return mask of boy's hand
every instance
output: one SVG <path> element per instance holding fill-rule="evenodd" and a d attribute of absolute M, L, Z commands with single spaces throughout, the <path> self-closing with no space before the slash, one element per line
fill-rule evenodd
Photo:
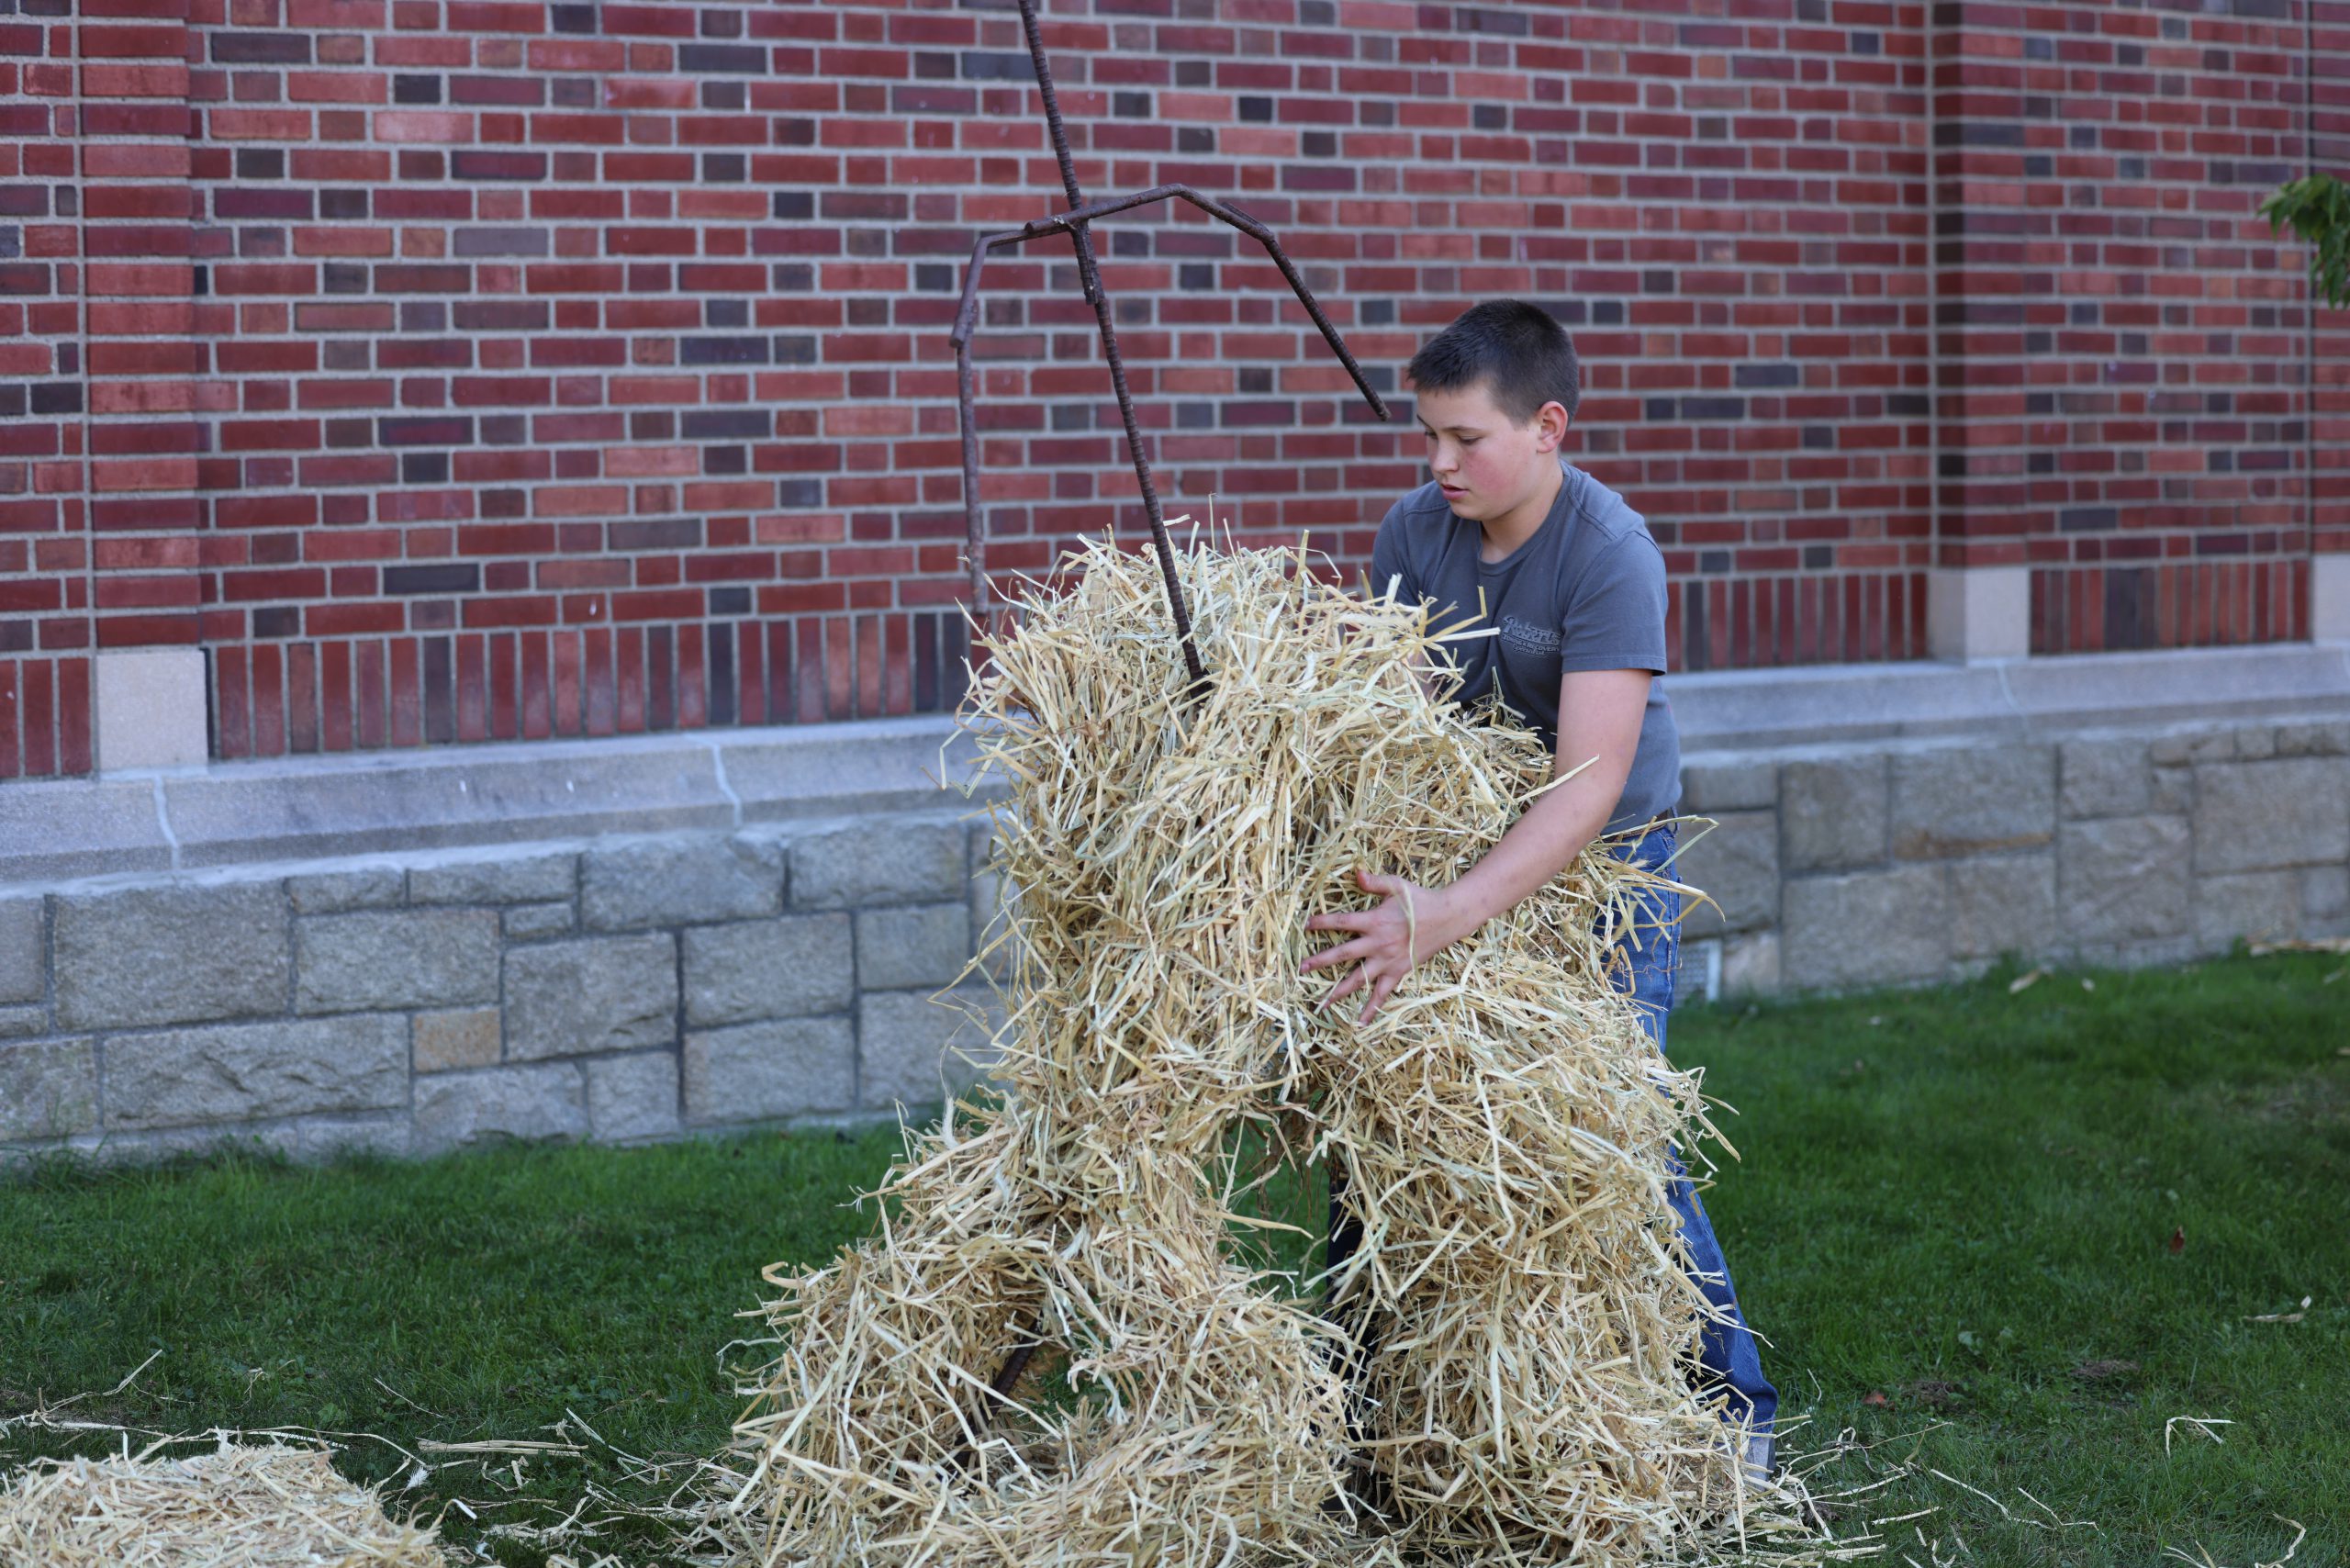
<path fill-rule="evenodd" d="M 1326 913 L 1307 918 L 1307 931 L 1340 930 L 1354 933 L 1354 938 L 1310 956 L 1301 967 L 1301 974 L 1350 961 L 1356 965 L 1322 1000 L 1326 1007 L 1368 987 L 1369 994 L 1356 1022 L 1368 1023 L 1407 972 L 1434 953 L 1468 934 L 1474 924 L 1464 925 L 1449 890 L 1423 888 L 1394 875 L 1358 870 L 1358 884 L 1367 891 L 1385 895 L 1382 903 L 1367 911 Z"/>

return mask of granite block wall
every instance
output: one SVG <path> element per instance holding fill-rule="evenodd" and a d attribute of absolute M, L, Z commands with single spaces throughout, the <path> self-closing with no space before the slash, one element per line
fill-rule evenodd
<path fill-rule="evenodd" d="M 984 860 L 989 822 L 962 810 L 900 810 L 778 823 L 95 879 L 0 892 L 0 1162 L 57 1148 L 135 1159 L 241 1137 L 308 1158 L 352 1147 L 424 1155 L 500 1139 L 651 1140 L 767 1125 L 921 1114 L 977 1076 L 994 1000 L 968 961 L 987 944 L 1000 890 Z M 2173 962 L 2252 940 L 2350 934 L 2350 719 L 2269 720 L 2165 728 L 1691 754 L 1683 804 L 1717 824 L 1684 850 L 1683 877 L 1712 896 L 1687 918 L 1682 1000 L 1937 981 L 1979 972 L 1999 958 L 2119 965 Z"/>
<path fill-rule="evenodd" d="M 978 1073 L 959 1054 L 982 1048 L 994 999 L 977 970 L 956 985 L 987 933 L 992 881 L 979 872 L 988 824 L 944 811 L 769 828 L 391 857 L 326 868 L 87 883 L 0 900 L 0 1150 L 75 1148 L 110 1158 L 167 1153 L 235 1136 L 308 1157 L 353 1147 L 421 1155 L 492 1139 L 580 1138 L 623 1143 L 761 1124 L 890 1114 L 898 1104 L 926 1108 Z"/>
<path fill-rule="evenodd" d="M 1684 851 L 1684 878 L 1714 897 L 1688 918 L 1682 994 L 1688 998 L 1940 980 L 1980 971 L 2000 957 L 2110 966 L 2177 961 L 2253 940 L 2350 934 L 2350 722 L 2322 720 L 2107 734 L 2027 743 L 1847 747 L 1760 757 L 1691 758 L 1684 804 L 1718 824 Z"/>

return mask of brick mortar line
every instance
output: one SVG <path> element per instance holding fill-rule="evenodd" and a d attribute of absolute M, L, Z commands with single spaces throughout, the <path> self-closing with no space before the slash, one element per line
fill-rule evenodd
<path fill-rule="evenodd" d="M 1929 0 L 1920 17 L 1920 43 L 1925 59 L 1925 99 L 1920 115 L 1925 125 L 1925 353 L 1927 379 L 1927 570 L 1941 567 L 1943 508 L 1942 497 L 1942 385 L 1944 376 L 1942 346 L 1942 146 L 1936 132 L 1942 129 L 1942 83 L 1936 83 L 1942 25 L 1935 19 L 1934 0 Z M 1927 655 L 1931 652 L 1931 604 L 1927 604 Z"/>
<path fill-rule="evenodd" d="M 1642 204 L 1631 196 L 1528 191 L 1479 196 L 1452 189 L 1426 189 L 1400 184 L 1392 188 L 1374 187 L 1328 191 L 1248 191 L 1260 204 L 1269 197 L 1293 205 L 1341 207 L 1353 204 L 1409 202 L 1487 207 L 1523 203 L 1592 208 L 1623 207 L 1630 219 L 1623 229 L 1607 228 L 1584 231 L 1651 238 L 1658 232 L 1639 227 L 1637 219 Z M 348 142 L 274 138 L 255 140 L 258 146 L 299 151 L 321 145 L 388 154 L 402 151 L 455 152 L 483 151 L 543 151 L 550 155 L 598 155 L 616 151 L 625 156 L 667 153 L 691 158 L 739 145 L 749 156 L 779 155 L 772 145 L 763 148 L 751 144 L 667 144 L 639 154 L 605 143 L 532 142 L 520 143 L 376 140 Z M 445 193 L 487 190 L 522 192 L 543 189 L 610 190 L 614 187 L 600 173 L 593 177 L 546 176 L 418 179 L 399 179 L 397 185 L 402 191 Z M 1898 170 L 1808 170 L 1748 168 L 1700 168 L 1690 179 L 1705 178 L 1831 181 L 1841 183 L 1900 184 Z M 644 186 L 696 195 L 832 188 L 866 190 L 840 179 L 775 181 L 747 175 L 744 180 L 715 180 L 699 176 L 685 185 L 646 181 Z M 1248 152 L 1180 153 L 1171 151 L 1097 155 L 1103 164 L 1136 161 L 1170 170 L 1230 166 L 1231 173 L 1241 174 L 1267 161 Z M 920 195 L 971 195 L 996 201 L 1033 196 L 1048 210 L 1057 194 L 1044 183 L 1010 188 L 974 182 L 967 184 L 926 184 L 904 188 Z M 1037 154 L 1002 152 L 983 146 L 924 149 L 910 146 L 841 149 L 840 156 L 950 158 L 983 162 L 1001 157 L 1031 158 Z M 290 175 L 273 178 L 244 179 L 191 175 L 186 183 L 192 187 L 213 191 L 232 186 L 261 189 L 349 186 L 352 180 L 306 180 Z M 1856 150 L 1883 149 L 1901 154 L 1916 151 L 1897 144 L 1859 140 L 1805 141 L 1760 139 L 1733 143 L 1725 139 L 1721 145 L 1742 145 L 1794 151 L 1814 151 L 1823 146 Z M 1403 162 L 1403 167 L 1437 173 L 1460 167 L 1505 169 L 1516 167 L 1513 161 L 1499 158 L 1449 159 L 1432 153 L 1416 153 Z M 1119 218 L 1099 220 L 1113 230 L 1205 232 L 1206 219 Z M 509 219 L 426 218 L 419 227 L 472 222 L 489 227 L 529 227 L 540 222 L 603 228 L 608 224 L 573 217 L 536 220 L 527 214 Z M 664 230 L 697 226 L 692 221 L 673 217 L 622 217 L 610 221 L 610 226 Z M 1342 167 L 1365 161 L 1359 157 L 1310 155 L 1300 152 L 1277 159 L 1281 165 Z M 1896 214 L 1914 209 L 1897 201 L 1855 201 L 1836 204 L 1841 209 L 1871 214 Z M 187 257 L 183 265 L 218 261 L 257 265 L 284 264 L 299 257 Z M 837 111 L 811 117 L 838 121 L 897 121 L 910 117 Z M 2145 185 L 2208 188 L 2208 183 L 2149 175 Z M 747 264 L 761 264 L 794 257 L 762 257 L 744 252 L 725 258 Z M 1716 143 L 1693 138 L 1647 138 L 1674 145 L 1707 146 Z M 1598 176 L 1617 171 L 1622 165 L 1602 164 L 1573 167 Z M 1237 129 L 1233 121 L 1217 121 L 1181 127 L 1209 129 Z M 763 226 L 811 222 L 770 215 L 759 220 Z M 321 223 L 373 223 L 373 218 L 313 219 L 312 228 Z M 230 148 L 243 146 L 242 139 L 227 141 L 204 140 L 199 146 Z M 592 259 L 550 255 L 527 258 L 553 263 L 577 262 Z M 396 256 L 321 258 L 359 262 L 402 259 Z M 241 218 L 226 221 L 280 223 L 299 220 Z M 98 222 L 124 227 L 140 227 L 135 220 L 108 218 Z M 941 112 L 930 118 L 959 120 L 978 116 Z M 1141 260 L 1133 256 L 1103 256 L 1103 264 Z M 1667 234 L 1715 235 L 1713 230 L 1668 230 Z M 930 228 L 944 225 L 908 218 L 908 226 Z M 1453 258 L 1462 264 L 1489 264 L 1471 256 Z M 848 224 L 861 227 L 888 220 L 851 219 Z M 941 252 L 934 259 L 950 263 L 957 259 L 952 252 Z M 174 258 L 129 257 L 121 260 L 164 262 Z M 1385 128 L 1354 127 L 1354 130 L 1378 133 Z M 765 82 L 791 82 L 802 78 L 767 77 Z M 417 262 L 459 259 L 444 257 L 416 257 Z M 668 258 L 652 256 L 632 259 L 655 263 Z M 1841 117 L 1859 121 L 1865 118 L 1856 112 Z M 2031 150 L 1998 148 L 1991 151 L 2021 152 Z M 121 145 L 149 145 L 143 141 L 125 140 Z M 476 257 L 465 260 L 495 260 L 514 258 Z M 1203 256 L 1188 259 L 1214 260 L 1221 258 Z M 1106 183 L 1109 169 L 1100 171 Z M 1432 95 L 1428 102 L 1446 101 Z M 691 151 L 674 151 L 680 145 Z"/>
<path fill-rule="evenodd" d="M 2319 492 L 2322 483 L 2315 431 L 2320 420 L 2318 408 L 2322 304 L 2310 284 L 2306 268 L 2301 274 L 2305 307 L 2303 375 L 2301 385 L 2303 409 L 2302 518 L 2307 533 L 2303 608 L 2314 631 Z M 2302 47 L 2299 62 L 2301 161 L 2307 174 L 2317 174 L 2316 152 L 2318 107 L 2317 92 L 2316 0 L 2302 0 Z"/>
<path fill-rule="evenodd" d="M 1575 50 L 1588 56 L 1637 54 L 1695 58 L 1705 54 L 1728 52 L 1770 59 L 1830 58 L 1882 62 L 1892 69 L 1917 57 L 1899 53 L 1862 54 L 1848 48 L 1803 50 L 1785 46 L 1742 43 L 1734 49 L 1674 43 L 1650 44 L 1628 39 L 1578 39 L 1567 35 L 1489 33 L 1357 27 L 1339 21 L 1323 24 L 1233 24 L 1129 16 L 1098 9 L 1081 14 L 1105 28 L 1135 25 L 1189 32 L 1232 26 L 1237 46 L 1226 50 L 1173 50 L 1154 38 L 1149 52 L 1190 59 L 1251 61 L 1255 53 L 1238 45 L 1246 38 L 1277 45 L 1281 34 L 1334 34 L 1400 43 L 1448 39 L 1493 43 L 1545 50 Z M 714 39 L 629 31 L 601 31 L 591 34 L 509 32 L 468 27 L 456 35 L 470 39 L 498 41 L 576 40 L 666 43 L 673 49 L 701 46 L 756 49 L 862 53 L 1024 55 L 1017 34 L 1008 35 L 1006 47 L 991 48 L 979 36 L 968 42 L 914 42 L 834 38 Z M 498 68 L 431 64 L 411 66 L 384 62 L 218 62 L 207 59 L 188 62 L 189 71 L 278 70 L 326 75 L 358 73 L 493 75 Z M 1487 76 L 1524 69 L 1514 60 L 1498 66 L 1482 64 L 1472 59 L 1424 62 L 1375 60 L 1360 55 L 1297 57 L 1296 65 L 1335 72 L 1350 66 L 1409 75 L 1433 71 L 1461 71 Z M 967 86 L 981 92 L 1033 88 L 1033 82 L 1011 77 L 928 77 L 818 72 L 827 81 L 946 88 Z M 206 39 L 245 32 L 375 39 L 404 35 L 390 25 L 319 29 L 288 27 L 248 28 L 236 23 L 186 22 L 190 34 Z M 1172 83 L 1095 84 L 1090 80 L 1073 84 L 1077 93 L 1113 94 L 1163 92 L 1206 95 L 1264 96 L 1298 95 L 1295 90 L 1243 88 Z M 663 70 L 557 69 L 545 72 L 547 75 L 614 79 L 635 82 L 682 76 L 689 80 L 759 79 L 771 73 L 725 70 L 689 70 L 674 64 Z M 384 108 L 433 112 L 517 113 L 531 108 L 526 105 L 478 104 L 453 109 L 449 105 L 362 105 L 332 100 L 309 100 L 331 109 Z M 1779 32 L 1803 30 L 1848 36 L 1856 31 L 1896 37 L 1908 30 L 1897 26 L 1861 27 L 1827 23 L 1756 21 L 1751 25 Z M 1053 59 L 1114 60 L 1135 54 L 1112 41 L 1096 48 L 1046 40 Z M 908 14 L 887 6 L 843 5 L 834 12 L 884 18 Z M 577 108 L 575 113 L 655 112 L 712 114 L 739 112 L 697 108 L 652 111 Z M 1984 35 L 2030 36 L 2030 29 L 2005 29 L 1984 27 L 1968 29 Z M 1087 26 L 1087 22 L 1055 17 L 1046 25 Z M 1653 113 L 1636 103 L 1607 107 Z M 274 105 L 244 106 L 220 100 L 230 106 L 269 108 Z M 981 16 L 976 20 L 981 28 L 994 19 Z M 2152 67 L 2116 67 L 2154 73 Z M 1113 117 L 1148 124 L 1145 117 Z M 1750 23 L 1729 20 L 1727 25 L 1745 27 Z"/>
<path fill-rule="evenodd" d="M 1818 30 L 1844 35 L 1846 47 L 1797 48 L 1784 42 L 1744 41 L 1733 47 L 1668 44 L 1644 46 L 1616 40 L 1599 42 L 1524 35 L 1492 39 L 1512 49 L 1578 50 L 1585 56 L 1582 73 L 1587 76 L 1602 68 L 1595 62 L 1632 53 L 1692 61 L 1722 54 L 1768 61 L 1879 62 L 1892 81 L 1869 83 L 1833 82 L 1801 85 L 1855 95 L 1901 90 L 1900 73 L 1927 60 L 1925 53 L 1894 52 L 1863 53 L 1849 48 L 1850 34 L 1859 30 L 1897 37 L 1911 30 L 1896 25 L 1869 29 L 1815 23 Z M 888 74 L 825 70 L 820 62 L 809 71 L 689 69 L 682 66 L 615 73 L 584 68 L 538 70 L 542 78 L 639 82 L 682 80 L 692 84 L 808 80 L 848 85 L 915 88 L 946 92 L 968 91 L 979 95 L 1034 87 L 1010 77 L 968 76 L 926 77 L 912 73 Z M 265 105 L 241 104 L 226 97 L 191 100 L 211 107 L 296 113 L 411 113 L 528 118 L 532 114 L 592 116 L 667 115 L 710 119 L 756 112 L 747 108 L 716 108 L 701 105 L 620 107 L 609 104 L 583 105 L 469 102 L 400 103 L 312 98 Z M 453 77 L 496 74 L 498 69 L 471 62 L 408 64 L 373 59 L 366 62 L 197 62 L 190 72 L 270 71 L 333 77 L 405 75 Z M 1527 67 L 1516 59 L 1493 66 L 1468 59 L 1407 63 L 1357 53 L 1349 56 L 1315 56 L 1290 62 L 1295 68 L 1413 76 L 1428 73 L 1489 75 L 1511 73 L 1572 75 L 1561 67 Z M 1322 89 L 1165 82 L 1095 83 L 1089 74 L 1074 92 L 1111 99 L 1120 95 L 1172 94 L 1184 96 L 1317 99 L 1355 96 L 1337 85 Z M 1463 133 L 1483 138 L 1557 136 L 1565 132 L 1473 126 L 1420 127 L 1313 121 L 1242 121 L 1234 119 L 1216 122 L 1266 132 L 1357 129 L 1393 135 L 1437 135 Z M 2082 70 L 2149 76 L 2179 75 L 2192 84 L 2224 84 L 2243 79 L 2241 73 L 2218 73 L 2202 66 L 2172 68 L 2112 62 L 2036 61 L 1979 52 L 1959 56 L 1966 60 L 2053 71 Z M 1640 115 L 1710 115 L 1710 110 L 1684 107 L 1653 108 L 1637 102 L 1551 100 L 1529 96 L 1505 101 L 1536 109 Z M 873 42 L 842 45 L 834 41 L 834 52 L 900 54 L 1011 54 L 1020 50 L 990 50 L 979 45 Z M 2226 46 L 2198 46 L 2194 40 L 2102 32 L 2090 36 L 2123 46 L 2171 48 L 2199 54 L 2202 47 L 2229 47 L 2231 53 L 2269 53 L 2284 46 L 2246 41 Z M 1351 28 L 1342 23 L 1292 30 L 1334 33 L 1395 43 L 1416 42 L 1429 36 L 1424 32 Z M 1185 51 L 1153 40 L 1148 51 L 1162 57 L 1251 63 L 1253 55 L 1244 49 Z M 1056 61 L 1113 61 L 1132 52 L 1111 46 L 1095 48 L 1055 46 L 1051 51 Z M 1112 112 L 1079 116 L 1071 128 L 1093 123 L 1141 126 L 1167 123 L 1150 117 Z M 789 118 L 819 118 L 829 112 L 874 121 L 904 118 L 905 114 L 886 109 L 811 109 Z M 1975 36 L 2026 38 L 2046 35 L 2046 29 L 1968 27 L 1964 31 Z M 1719 110 L 1723 116 L 1747 115 L 1761 118 L 1805 118 L 1801 111 L 1742 106 Z M 736 45 L 773 50 L 803 49 L 821 55 L 827 48 L 821 39 Z M 1382 95 L 1402 102 L 1454 102 L 1452 95 L 1415 90 Z M 1133 149 L 1077 149 L 1091 157 L 1135 156 Z M 1998 86 L 1971 84 L 1963 90 L 1991 99 L 2002 95 Z M 456 36 L 472 40 L 493 40 L 500 36 L 466 29 Z M 1707 79 L 1693 75 L 1661 79 L 1703 86 Z M 389 28 L 341 34 L 378 39 Z M 207 24 L 189 24 L 210 37 L 217 31 Z M 2283 73 L 2263 72 L 2253 80 L 2274 80 Z M 867 9 L 869 15 L 903 14 Z M 2181 96 L 2209 96 L 2191 91 Z M 1798 137 L 1785 144 L 1802 145 Z"/>
<path fill-rule="evenodd" d="M 87 61 L 81 44 L 88 23 L 78 18 L 61 30 L 73 54 L 69 72 L 73 154 L 71 162 L 74 210 L 75 316 L 71 338 L 76 353 L 77 380 L 81 383 L 80 446 L 75 464 L 82 541 L 84 599 L 81 618 L 90 666 L 89 722 L 91 727 L 92 769 L 95 768 L 95 655 L 98 644 L 96 540 L 92 516 L 95 498 L 91 383 L 90 275 L 87 153 L 84 79 Z M 53 742 L 50 752 L 61 776 L 64 775 L 63 733 L 66 717 L 59 680 L 51 678 Z M 21 734 L 29 734 L 21 711 L 28 706 L 18 695 L 15 722 Z M 20 777 L 26 754 L 21 740 L 17 754 Z M 66 522 L 66 498 L 61 498 L 60 522 Z M 61 620 L 71 615 L 67 607 L 61 605 Z"/>

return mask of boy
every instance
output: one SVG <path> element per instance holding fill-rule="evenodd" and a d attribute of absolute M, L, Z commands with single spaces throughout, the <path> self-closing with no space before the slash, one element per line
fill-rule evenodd
<path fill-rule="evenodd" d="M 1488 618 L 1499 634 L 1445 645 L 1463 678 L 1455 699 L 1466 703 L 1494 693 L 1551 744 L 1561 774 L 1589 758 L 1594 764 L 1542 796 L 1478 863 L 1446 888 L 1419 888 L 1388 874 L 1359 873 L 1362 888 L 1385 897 L 1370 911 L 1315 915 L 1306 928 L 1348 932 L 1351 937 L 1306 959 L 1306 970 L 1352 963 L 1327 997 L 1330 1003 L 1364 991 L 1359 1020 L 1368 1021 L 1410 969 L 1546 884 L 1598 835 L 1669 817 L 1679 797 L 1677 732 L 1658 678 L 1666 670 L 1664 562 L 1643 521 L 1613 491 L 1559 455 L 1580 398 L 1577 358 L 1567 334 L 1545 310 L 1517 300 L 1478 304 L 1425 345 L 1408 365 L 1434 479 L 1391 507 L 1375 537 L 1371 590 L 1433 603 L 1437 628 Z M 1744 1324 L 1711 1224 L 1675 1155 L 1671 1197 L 1704 1294 L 1729 1320 L 1706 1326 L 1700 1345 L 1704 1379 L 1752 1429 L 1746 1467 L 1758 1479 L 1770 1472 L 1776 1392 L 1763 1377 L 1754 1337 Z M 1659 926 L 1626 985 L 1662 1054 L 1677 949 L 1678 894 L 1657 893 L 1641 918 Z M 1634 864 L 1654 868 L 1673 854 L 1674 830 L 1654 824 L 1626 855 Z M 1359 1243 L 1360 1229 L 1335 1193 L 1328 1262 L 1335 1268 Z"/>

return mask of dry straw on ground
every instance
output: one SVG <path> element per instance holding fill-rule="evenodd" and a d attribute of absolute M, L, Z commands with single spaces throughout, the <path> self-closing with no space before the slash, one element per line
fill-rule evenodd
<path fill-rule="evenodd" d="M 0 1483 L 0 1568 L 445 1568 L 431 1528 L 387 1518 L 375 1492 L 340 1476 L 323 1449 L 278 1443 L 240 1444 L 224 1439 L 215 1450 L 185 1457 L 165 1456 L 161 1447 L 105 1459 L 45 1460 Z"/>
<path fill-rule="evenodd" d="M 1755 1489 L 1730 1457 L 1742 1439 L 1687 1382 L 1705 1305 L 1687 1276 L 1666 1199 L 1667 1149 L 1707 1134 L 1696 1077 L 1665 1065 L 1607 974 L 1645 935 L 1629 919 L 1644 874 L 1595 849 L 1539 893 L 1414 972 L 1367 1027 L 1314 1008 L 1332 977 L 1299 978 L 1310 913 L 1362 904 L 1358 867 L 1442 882 L 1483 855 L 1547 780 L 1548 756 L 1527 732 L 1464 722 L 1413 674 L 1435 649 L 1419 610 L 1348 597 L 1307 572 L 1302 552 L 1192 550 L 1181 569 L 1213 686 L 1191 703 L 1151 564 L 1097 543 L 1081 554 L 1066 594 L 1033 587 L 973 698 L 971 727 L 1014 797 L 999 824 L 1000 868 L 1015 893 L 1002 952 L 1008 1019 L 994 1041 L 1003 1098 L 916 1137 L 885 1185 L 877 1234 L 817 1271 L 768 1270 L 777 1353 L 736 1431 L 739 1488 L 712 1521 L 744 1563 L 1028 1564 L 1818 1560 L 1859 1550 L 1806 1531 L 1781 1488 Z M 1242 1264 L 1229 1238 L 1255 1218 L 1242 1146 L 1343 1167 L 1362 1215 L 1366 1244 L 1334 1289 L 1379 1335 L 1348 1397 L 1337 1338 L 1309 1293 Z M 1016 1347 L 1036 1347 L 1008 1394 L 994 1388 Z"/>

